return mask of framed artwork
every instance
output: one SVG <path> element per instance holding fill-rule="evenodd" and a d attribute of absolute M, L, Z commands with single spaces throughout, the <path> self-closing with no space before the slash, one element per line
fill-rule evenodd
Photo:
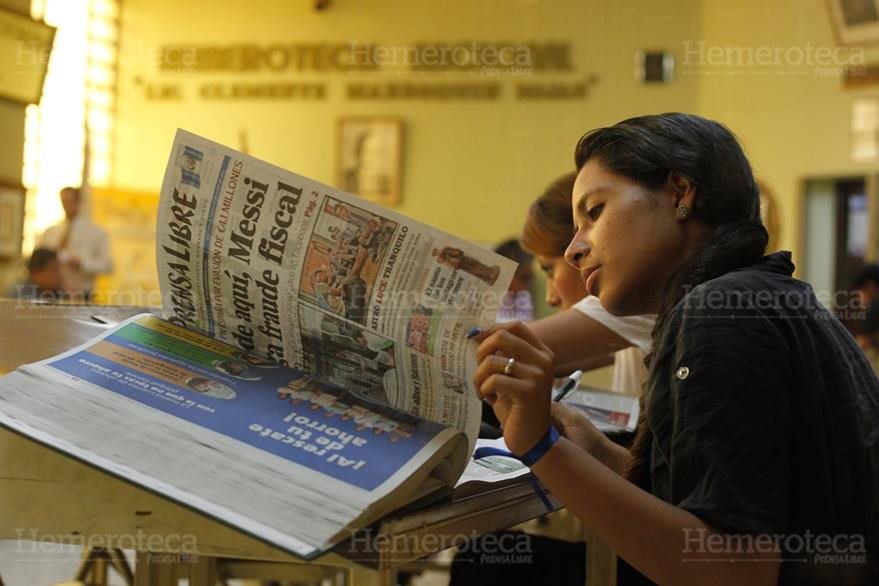
<path fill-rule="evenodd" d="M 399 204 L 401 196 L 403 133 L 403 121 L 397 118 L 385 117 L 342 117 L 338 124 L 337 183 L 340 188 L 370 201 L 387 206 L 394 206 Z"/>
<path fill-rule="evenodd" d="M 879 160 L 879 97 L 873 96 L 866 96 L 855 99 L 852 104 L 851 129 L 851 159 L 856 162 L 874 162 Z"/>
<path fill-rule="evenodd" d="M 21 251 L 25 196 L 25 191 L 22 186 L 9 183 L 0 183 L 0 259 L 15 259 L 19 257 Z"/>
<path fill-rule="evenodd" d="M 879 0 L 826 0 L 837 41 L 843 45 L 867 45 L 879 43 Z"/>

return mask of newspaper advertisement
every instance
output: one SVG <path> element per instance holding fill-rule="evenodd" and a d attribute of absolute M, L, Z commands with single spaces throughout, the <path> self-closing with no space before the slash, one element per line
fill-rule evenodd
<path fill-rule="evenodd" d="M 362 398 L 273 361 L 148 314 L 140 314 L 105 330 L 103 334 L 58 356 L 23 366 L 0 380 L 0 424 L 60 452 L 204 514 L 300 556 L 312 557 L 388 512 L 448 485 L 464 468 L 467 446 L 462 432 Z"/>
<path fill-rule="evenodd" d="M 209 336 L 305 372 L 368 400 L 385 402 L 394 407 L 462 430 L 475 439 L 481 409 L 471 382 L 476 363 L 465 336 L 470 327 L 491 325 L 515 269 L 515 264 L 482 247 L 454 237 L 377 205 L 178 129 L 164 179 L 159 207 L 157 257 L 163 300 L 163 316 L 176 325 L 200 330 Z"/>
<path fill-rule="evenodd" d="M 353 486 L 372 491 L 402 468 L 443 429 L 436 423 L 424 421 L 379 404 L 364 401 L 342 389 L 327 386 L 298 372 L 149 316 L 139 316 L 113 329 L 103 338 L 82 349 L 49 362 L 49 366 L 127 398 L 227 436 Z"/>

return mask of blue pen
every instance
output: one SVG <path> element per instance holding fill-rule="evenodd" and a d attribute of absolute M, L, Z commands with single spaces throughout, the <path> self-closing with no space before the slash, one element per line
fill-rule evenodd
<path fill-rule="evenodd" d="M 554 402 L 560 402 L 572 391 L 576 388 L 583 374 L 582 370 L 577 370 L 569 376 L 554 399 Z"/>

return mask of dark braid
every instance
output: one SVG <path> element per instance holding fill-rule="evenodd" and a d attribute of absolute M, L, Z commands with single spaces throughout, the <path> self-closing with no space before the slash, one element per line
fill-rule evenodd
<path fill-rule="evenodd" d="M 692 257 L 676 270 L 660 294 L 658 315 L 652 334 L 654 349 L 660 340 L 670 311 L 695 286 L 759 260 L 765 252 L 768 235 L 760 219 L 758 191 L 750 166 L 735 136 L 721 124 L 696 116 L 676 113 L 628 119 L 613 126 L 592 131 L 580 139 L 575 155 L 578 170 L 594 157 L 609 171 L 636 180 L 649 190 L 657 190 L 665 185 L 671 173 L 684 177 L 695 187 L 696 193 L 692 216 L 706 227 L 704 239 Z M 646 418 L 647 395 L 644 385 L 640 396 L 641 412 L 627 476 L 632 482 L 650 491 L 650 462 L 653 437 Z M 653 357 L 652 353 L 644 359 L 649 369 Z"/>

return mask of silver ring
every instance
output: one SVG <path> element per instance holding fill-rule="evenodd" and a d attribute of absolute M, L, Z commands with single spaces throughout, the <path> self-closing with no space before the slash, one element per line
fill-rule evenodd
<path fill-rule="evenodd" d="M 503 373 L 508 376 L 511 376 L 513 368 L 515 367 L 516 363 L 516 359 L 511 357 L 508 361 L 504 368 Z"/>

